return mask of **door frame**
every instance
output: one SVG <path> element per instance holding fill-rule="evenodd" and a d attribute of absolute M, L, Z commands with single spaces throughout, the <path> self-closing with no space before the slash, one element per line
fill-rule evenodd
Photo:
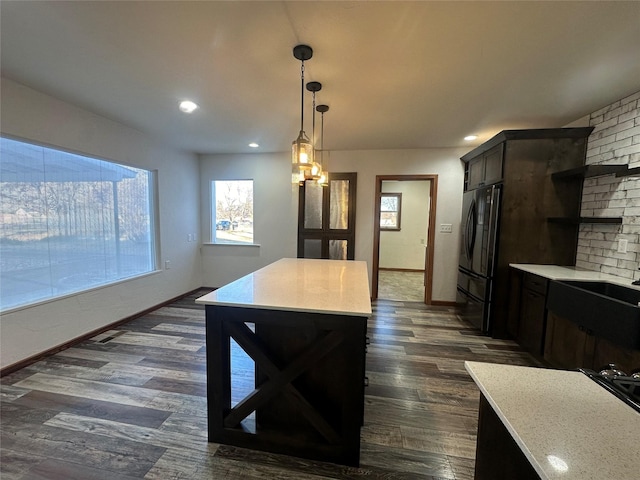
<path fill-rule="evenodd" d="M 435 239 L 437 192 L 437 186 L 438 174 L 426 174 L 424 175 L 376 175 L 374 227 L 373 252 L 372 270 L 373 268 L 372 287 L 372 299 L 375 300 L 378 296 L 379 272 L 380 236 L 380 206 L 383 181 L 429 181 L 430 189 L 427 243 L 425 255 L 425 290 L 424 303 L 428 305 L 432 305 L 433 273 L 434 245 Z"/>

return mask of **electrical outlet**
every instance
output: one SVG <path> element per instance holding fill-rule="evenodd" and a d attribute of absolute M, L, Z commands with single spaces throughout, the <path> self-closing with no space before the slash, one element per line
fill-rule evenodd
<path fill-rule="evenodd" d="M 619 239 L 618 241 L 618 245 L 617 252 L 620 253 L 627 253 L 628 240 L 626 239 Z"/>
<path fill-rule="evenodd" d="M 452 233 L 452 224 L 440 224 L 440 233 Z"/>
<path fill-rule="evenodd" d="M 167 270 L 171 268 L 170 262 L 169 260 L 165 260 L 165 269 Z"/>

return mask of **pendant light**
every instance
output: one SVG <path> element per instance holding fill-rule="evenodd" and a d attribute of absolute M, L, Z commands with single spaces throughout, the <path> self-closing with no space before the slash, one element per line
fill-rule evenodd
<path fill-rule="evenodd" d="M 313 115 L 312 118 L 312 144 L 315 146 L 316 142 L 315 131 L 315 123 L 316 101 L 316 93 L 322 89 L 321 83 L 316 81 L 307 83 L 306 88 L 311 92 L 313 97 L 312 106 Z M 311 168 L 303 171 L 305 180 L 318 180 L 321 176 L 322 172 L 322 168 L 321 164 L 315 161 L 315 148 L 314 149 L 314 159 L 311 163 Z"/>
<path fill-rule="evenodd" d="M 295 58 L 301 61 L 301 116 L 300 131 L 296 140 L 292 144 L 292 183 L 298 183 L 304 180 L 304 172 L 311 169 L 314 158 L 313 145 L 307 136 L 304 131 L 304 62 L 312 58 L 313 54 L 312 48 L 306 45 L 296 45 L 293 50 L 293 54 Z"/>
<path fill-rule="evenodd" d="M 329 110 L 329 106 L 324 104 L 316 106 L 315 110 L 321 113 L 321 128 L 320 145 L 320 149 L 315 153 L 320 152 L 319 162 L 321 167 L 321 174 L 317 181 L 317 183 L 324 187 L 329 186 L 329 174 L 326 169 L 326 165 L 324 161 L 324 150 L 323 146 L 324 136 L 324 113 Z"/>

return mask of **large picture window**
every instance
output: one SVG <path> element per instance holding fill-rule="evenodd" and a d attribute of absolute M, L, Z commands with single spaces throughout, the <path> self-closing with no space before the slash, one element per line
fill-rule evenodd
<path fill-rule="evenodd" d="M 150 272 L 156 269 L 154 214 L 154 177 L 153 172 L 0 137 L 0 309 L 4 310 L 81 291 Z"/>
<path fill-rule="evenodd" d="M 212 237 L 214 243 L 231 244 L 253 244 L 254 240 L 253 225 L 253 180 L 226 180 L 226 181 L 212 181 L 213 203 L 213 227 Z"/>

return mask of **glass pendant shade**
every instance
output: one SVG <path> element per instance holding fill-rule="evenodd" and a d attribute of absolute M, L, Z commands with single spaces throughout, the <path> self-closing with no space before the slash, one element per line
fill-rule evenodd
<path fill-rule="evenodd" d="M 302 170 L 310 169 L 314 160 L 314 150 L 311 142 L 303 130 L 301 130 L 297 139 L 292 144 L 292 165 L 297 167 Z"/>
<path fill-rule="evenodd" d="M 320 161 L 316 164 L 319 166 L 319 173 L 315 176 L 313 178 L 319 185 L 324 186 L 329 186 L 329 173 L 325 170 L 324 161 L 323 157 L 324 153 L 322 150 L 316 150 L 316 158 Z"/>
<path fill-rule="evenodd" d="M 327 172 L 323 172 L 321 176 L 318 180 L 317 182 L 323 187 L 328 187 L 329 185 L 329 179 L 328 174 Z"/>
<path fill-rule="evenodd" d="M 311 166 L 312 167 L 304 171 L 304 176 L 305 180 L 316 180 L 316 181 L 321 177 L 322 173 L 322 167 L 319 163 L 315 162 L 312 162 Z"/>

